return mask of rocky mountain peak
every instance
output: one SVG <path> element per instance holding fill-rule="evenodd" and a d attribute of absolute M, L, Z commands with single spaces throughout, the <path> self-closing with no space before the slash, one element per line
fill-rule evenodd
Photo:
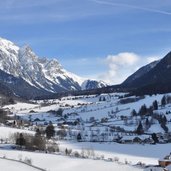
<path fill-rule="evenodd" d="M 4 39 L 0 37 L 0 49 L 7 50 L 8 51 L 12 51 L 10 52 L 15 51 L 13 52 L 17 53 L 19 49 L 19 47 L 17 46 L 12 42 L 8 40 Z"/>
<path fill-rule="evenodd" d="M 19 55 L 18 56 L 20 60 L 26 60 L 23 62 L 36 62 L 38 58 L 31 48 L 30 46 L 26 45 L 22 47 L 19 49 Z"/>
<path fill-rule="evenodd" d="M 82 78 L 65 70 L 57 60 L 55 59 L 40 58 L 34 53 L 30 46 L 26 45 L 20 48 L 10 41 L 0 38 L 0 79 L 2 83 L 8 85 L 6 86 L 16 94 L 20 96 L 28 96 L 28 94 L 32 94 L 33 97 L 38 93 L 40 96 L 42 91 L 43 94 L 60 92 L 63 91 L 77 90 L 81 90 L 81 84 L 85 79 Z M 15 86 L 13 81 L 6 81 L 5 75 L 14 79 L 15 81 Z M 24 88 L 20 87 L 22 85 L 27 88 L 27 92 L 22 91 L 22 94 L 19 90 Z M 96 84 L 98 87 L 95 88 L 100 88 L 99 85 L 101 84 Z"/>

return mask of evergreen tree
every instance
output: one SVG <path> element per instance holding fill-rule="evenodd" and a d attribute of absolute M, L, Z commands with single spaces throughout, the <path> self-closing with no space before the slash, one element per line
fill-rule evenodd
<path fill-rule="evenodd" d="M 166 100 L 167 105 L 169 103 L 171 103 L 171 96 L 169 95 L 167 95 Z"/>
<path fill-rule="evenodd" d="M 62 116 L 63 112 L 63 110 L 64 109 L 60 108 L 56 111 L 56 116 Z"/>
<path fill-rule="evenodd" d="M 150 128 L 151 124 L 151 123 L 148 118 L 146 118 L 145 123 L 145 129 L 148 130 Z"/>
<path fill-rule="evenodd" d="M 153 102 L 153 108 L 154 110 L 158 110 L 158 104 L 156 100 Z"/>
<path fill-rule="evenodd" d="M 153 106 L 149 106 L 151 107 L 147 108 L 147 113 L 146 114 L 152 115 L 153 113 Z"/>
<path fill-rule="evenodd" d="M 146 118 L 145 125 L 148 127 L 150 123 L 149 122 L 148 118 Z"/>
<path fill-rule="evenodd" d="M 19 138 L 17 138 L 16 143 L 16 145 L 19 145 L 20 147 L 24 146 L 26 142 L 25 141 L 24 137 L 22 133 L 20 133 L 19 136 Z"/>
<path fill-rule="evenodd" d="M 166 133 L 167 133 L 169 129 L 168 128 L 166 125 L 167 121 L 167 119 L 165 115 L 163 116 L 162 116 L 160 124 L 162 128 L 163 128 Z"/>
<path fill-rule="evenodd" d="M 52 138 L 55 134 L 55 132 L 53 124 L 50 122 L 48 126 L 47 126 L 45 131 L 46 135 L 46 136 L 48 139 Z"/>
<path fill-rule="evenodd" d="M 131 113 L 131 116 L 137 116 L 137 113 L 134 108 Z"/>
<path fill-rule="evenodd" d="M 15 102 L 13 98 L 10 98 L 8 102 L 10 103 L 8 104 L 15 104 Z"/>
<path fill-rule="evenodd" d="M 144 133 L 143 127 L 141 121 L 140 121 L 138 126 L 136 130 L 136 133 L 140 135 Z"/>
<path fill-rule="evenodd" d="M 80 133 L 78 133 L 77 137 L 77 141 L 81 141 L 82 138 Z"/>
<path fill-rule="evenodd" d="M 159 141 L 157 136 L 156 133 L 153 133 L 152 136 L 152 138 L 154 142 L 154 144 L 158 143 Z"/>
<path fill-rule="evenodd" d="M 167 123 L 167 119 L 165 115 L 162 117 L 162 121 L 165 125 Z"/>
<path fill-rule="evenodd" d="M 164 107 L 166 104 L 166 96 L 164 95 L 161 100 L 161 105 Z"/>
<path fill-rule="evenodd" d="M 36 131 L 35 136 L 41 136 L 41 132 L 39 128 L 37 128 Z"/>
<path fill-rule="evenodd" d="M 139 111 L 139 115 L 141 115 L 142 116 L 147 114 L 147 108 L 145 104 L 143 105 L 142 105 Z"/>

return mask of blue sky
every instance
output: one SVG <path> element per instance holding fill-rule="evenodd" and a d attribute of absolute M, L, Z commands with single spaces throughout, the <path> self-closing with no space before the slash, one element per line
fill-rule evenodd
<path fill-rule="evenodd" d="M 0 36 L 10 40 L 21 46 L 25 44 L 29 44 L 39 57 L 57 58 L 64 68 L 78 75 L 91 78 L 101 79 L 113 84 L 120 83 L 129 75 L 141 66 L 162 57 L 171 50 L 171 1 L 169 0 L 110 0 L 6 0 L 0 2 L 0 21 L 1 25 L 0 32 Z"/>

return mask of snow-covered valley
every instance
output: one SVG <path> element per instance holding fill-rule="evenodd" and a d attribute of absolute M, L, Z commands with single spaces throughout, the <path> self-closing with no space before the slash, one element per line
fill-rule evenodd
<path fill-rule="evenodd" d="M 163 97 L 169 98 L 170 94 L 164 95 L 162 94 L 150 96 L 138 97 L 133 96 L 129 97 L 124 93 L 114 93 L 112 94 L 106 94 L 86 96 L 70 96 L 59 99 L 46 100 L 42 101 L 33 101 L 29 103 L 18 102 L 12 105 L 4 106 L 5 110 L 10 111 L 9 116 L 14 119 L 9 119 L 5 124 L 1 124 L 0 131 L 1 146 L 0 153 L 0 157 L 2 157 L 18 160 L 22 157 L 22 162 L 27 157 L 31 160 L 33 165 L 52 171 L 63 170 L 79 170 L 79 168 L 93 170 L 131 170 L 148 170 L 145 166 L 158 165 L 158 160 L 170 153 L 170 146 L 169 142 L 170 134 L 170 121 L 171 117 L 170 113 L 171 107 L 168 101 L 163 107 L 162 102 Z M 15 144 L 15 137 L 16 133 L 32 135 L 34 136 L 38 127 L 43 133 L 50 123 L 53 125 L 55 130 L 53 141 L 57 144 L 58 148 L 57 152 L 50 152 L 46 153 L 41 151 L 34 152 L 20 151 L 10 148 L 11 144 Z M 141 106 L 145 105 L 148 110 L 153 105 L 156 100 L 158 109 L 151 111 L 154 113 L 147 113 L 142 116 L 139 114 Z M 160 123 L 156 117 L 156 113 L 166 117 L 167 132 L 162 128 Z M 143 132 L 139 133 L 136 132 L 140 121 L 143 127 Z M 153 132 L 157 135 L 159 143 L 155 144 L 152 136 Z M 150 123 L 147 128 L 147 117 Z M 66 153 L 66 149 L 70 152 L 68 156 Z M 137 114 L 133 114 L 132 110 L 135 110 Z"/>

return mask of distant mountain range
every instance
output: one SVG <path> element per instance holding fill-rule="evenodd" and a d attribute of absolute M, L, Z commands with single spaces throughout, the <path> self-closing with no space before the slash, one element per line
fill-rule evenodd
<path fill-rule="evenodd" d="M 7 94 L 13 94 L 16 96 L 27 98 L 29 99 L 38 96 L 51 94 L 60 92 L 80 90 L 93 89 L 99 88 L 107 86 L 104 82 L 95 80 L 90 80 L 92 79 L 87 80 L 65 70 L 57 60 L 55 59 L 50 60 L 46 58 L 41 58 L 36 55 L 29 46 L 19 47 L 12 42 L 6 39 L 0 38 L 0 92 Z"/>
<path fill-rule="evenodd" d="M 90 79 L 86 79 L 78 76 L 65 70 L 57 60 L 55 59 L 50 60 L 46 58 L 41 58 L 36 55 L 29 46 L 25 46 L 20 48 L 10 41 L 2 38 L 0 38 L 0 93 L 8 96 L 13 95 L 19 97 L 30 99 L 37 97 L 41 97 L 53 96 L 57 93 L 69 93 L 74 92 L 74 94 L 84 94 L 104 93 L 116 91 L 126 91 L 131 92 L 138 95 L 171 92 L 171 51 L 162 59 L 158 61 L 155 61 L 141 68 L 126 79 L 123 83 L 119 85 L 109 86 L 104 82 Z"/>

